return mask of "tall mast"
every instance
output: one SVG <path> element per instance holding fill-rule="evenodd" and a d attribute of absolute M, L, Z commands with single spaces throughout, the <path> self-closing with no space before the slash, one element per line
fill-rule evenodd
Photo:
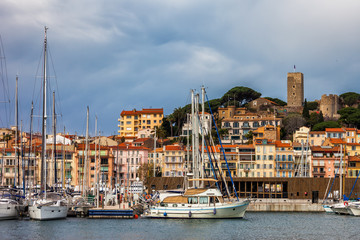
<path fill-rule="evenodd" d="M 54 168 L 54 180 L 55 188 L 57 191 L 57 170 L 56 153 L 56 120 L 55 103 L 55 92 L 53 92 L 53 154 L 52 158 L 54 162 L 53 164 Z"/>
<path fill-rule="evenodd" d="M 205 174 L 204 173 L 204 145 L 205 129 L 204 124 L 205 120 L 204 116 L 204 112 L 205 94 L 205 89 L 203 85 L 201 89 L 202 91 L 202 110 L 201 119 L 202 117 L 201 124 L 201 129 L 202 129 L 201 133 L 202 137 L 201 152 L 201 167 L 200 165 L 201 171 L 201 178 L 203 179 Z M 203 187 L 203 181 L 201 182 L 202 186 L 200 187 Z"/>
<path fill-rule="evenodd" d="M 87 105 L 87 116 L 86 133 L 86 142 L 85 151 L 84 168 L 83 185 L 83 194 L 85 197 L 87 193 L 88 183 L 88 148 L 89 126 L 89 108 Z"/>
<path fill-rule="evenodd" d="M 62 156 L 63 156 L 62 163 L 61 167 L 62 166 L 61 172 L 62 174 L 61 173 L 62 177 L 61 179 L 62 183 L 62 189 L 65 189 L 65 125 L 64 127 L 64 131 L 63 142 Z"/>
<path fill-rule="evenodd" d="M 22 177 L 23 193 L 25 197 L 25 164 L 23 156 L 23 144 L 21 139 L 20 142 L 20 151 L 22 167 Z M 20 129 L 20 136 L 22 136 L 22 122 L 21 120 Z M 19 170 L 19 174 L 20 176 L 20 172 Z"/>
<path fill-rule="evenodd" d="M 32 147 L 32 129 L 33 113 L 33 101 L 31 106 L 30 123 L 30 140 L 29 144 L 28 161 L 28 174 L 27 178 L 28 178 L 27 186 L 28 186 L 30 181 L 31 176 L 30 165 L 31 167 L 30 161 L 31 163 L 31 155 L 32 151 L 31 153 Z M 35 158 L 34 160 L 34 166 L 35 164 Z M 34 171 L 34 177 L 35 175 L 35 169 Z M 33 180 L 33 185 L 34 183 L 34 178 Z"/>
<path fill-rule="evenodd" d="M 155 178 L 156 174 L 155 175 L 156 168 L 156 128 L 154 128 L 154 149 L 153 162 L 153 166 L 154 164 L 153 169 L 153 173 L 154 175 L 153 175 Z"/>
<path fill-rule="evenodd" d="M 195 158 L 195 150 L 194 146 L 195 144 L 195 140 L 194 121 L 194 90 L 191 90 L 191 120 L 192 138 L 192 163 L 191 170 L 192 174 L 194 174 Z"/>
<path fill-rule="evenodd" d="M 342 198 L 342 194 L 343 196 L 342 189 L 342 183 L 343 185 L 342 180 L 343 182 L 342 175 L 342 145 L 340 145 L 340 179 L 339 177 L 340 183 L 340 201 Z"/>
<path fill-rule="evenodd" d="M 15 105 L 15 122 L 16 126 L 15 141 L 15 150 L 17 161 L 17 165 L 14 170 L 15 170 L 14 179 L 14 186 L 15 188 L 17 184 L 20 184 L 19 164 L 19 155 L 18 136 L 18 115 L 18 74 L 16 77 L 16 92 L 15 96 L 16 100 Z"/>
<path fill-rule="evenodd" d="M 95 164 L 94 169 L 95 169 L 94 178 L 94 185 L 93 183 L 94 188 L 93 195 L 96 195 L 96 192 L 95 192 L 98 186 L 97 185 L 98 180 L 97 177 L 98 179 L 97 171 L 98 173 L 97 164 L 97 154 L 96 141 L 95 142 L 94 140 L 95 147 L 94 164 Z M 97 117 L 95 114 L 95 132 L 94 136 L 95 140 L 96 140 L 97 132 Z M 99 143 L 100 145 L 100 142 Z"/>
<path fill-rule="evenodd" d="M 41 167 L 41 192 L 45 192 L 45 197 L 46 195 L 46 121 L 47 117 L 46 108 L 46 97 L 47 79 L 47 75 L 46 77 L 47 71 L 47 65 L 46 67 L 47 59 L 47 29 L 48 29 L 45 25 L 44 51 L 43 80 L 43 104 L 42 125 L 42 146 Z"/>

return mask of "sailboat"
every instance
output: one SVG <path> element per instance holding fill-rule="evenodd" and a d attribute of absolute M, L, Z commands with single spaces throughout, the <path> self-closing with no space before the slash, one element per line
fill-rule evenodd
<path fill-rule="evenodd" d="M 202 137 L 202 159 L 201 163 L 198 155 L 199 143 L 198 139 L 199 133 L 199 128 L 204 129 L 203 127 L 200 127 L 199 122 L 198 113 L 194 114 L 198 109 L 194 109 L 193 105 L 198 105 L 197 101 L 199 96 L 195 96 L 195 100 L 194 102 L 193 90 L 192 93 L 192 120 L 193 146 L 192 150 L 193 160 L 193 173 L 187 175 L 195 177 L 189 180 L 185 175 L 185 192 L 171 195 L 169 195 L 161 200 L 156 204 L 148 209 L 145 213 L 144 217 L 157 218 L 185 218 L 208 219 L 222 219 L 243 218 L 250 201 L 238 199 L 235 187 L 230 172 L 229 173 L 233 186 L 236 199 L 230 198 L 230 192 L 227 186 L 227 182 L 223 176 L 222 180 L 225 186 L 228 198 L 225 198 L 220 190 L 215 172 L 214 175 L 215 179 L 204 178 L 203 167 L 204 145 L 205 141 Z M 206 188 L 203 187 L 205 182 L 212 183 L 212 187 Z M 193 188 L 188 188 L 186 187 L 190 181 L 193 183 Z M 205 91 L 202 87 L 202 95 L 205 96 Z M 201 112 L 204 113 L 204 104 Z M 225 160 L 226 161 L 225 153 L 223 151 Z M 209 158 L 210 164 L 213 161 Z M 202 133 L 203 137 L 205 134 L 203 131 Z M 195 136 L 197 138 L 194 142 Z M 214 124 L 216 128 L 215 121 Z M 219 140 L 221 144 L 220 137 Z"/>
<path fill-rule="evenodd" d="M 11 219 L 17 219 L 19 216 L 20 204 L 18 200 L 17 199 L 16 189 L 4 188 L 0 190 L 0 220 Z"/>
<path fill-rule="evenodd" d="M 31 219 L 40 220 L 49 220 L 66 218 L 68 210 L 67 202 L 60 193 L 53 192 L 49 193 L 46 192 L 46 117 L 47 119 L 46 110 L 46 95 L 47 75 L 46 77 L 47 70 L 46 66 L 47 50 L 47 27 L 45 27 L 44 52 L 44 63 L 43 86 L 43 103 L 42 126 L 42 141 L 41 176 L 41 189 L 40 198 L 39 198 L 33 202 L 33 205 L 29 206 L 29 215 Z"/>
<path fill-rule="evenodd" d="M 19 201 L 20 199 L 16 196 L 20 196 L 18 195 L 18 191 L 16 188 L 16 181 L 17 177 L 16 172 L 16 165 L 14 169 L 15 170 L 14 181 L 14 188 L 6 188 L 0 189 L 0 218 L 1 220 L 8 219 L 15 219 L 19 217 L 19 212 L 21 205 Z M 18 119 L 18 76 L 16 76 L 16 90 L 15 97 L 16 101 L 15 106 L 15 115 L 16 131 L 15 135 L 16 137 L 15 144 L 16 142 L 15 148 L 15 152 L 18 159 L 20 158 L 18 158 L 20 154 L 18 154 Z M 4 159 L 1 160 L 4 162 Z"/>

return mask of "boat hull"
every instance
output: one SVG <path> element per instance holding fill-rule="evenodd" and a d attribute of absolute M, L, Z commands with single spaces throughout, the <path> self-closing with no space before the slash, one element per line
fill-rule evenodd
<path fill-rule="evenodd" d="M 29 215 L 31 219 L 38 220 L 48 220 L 63 219 L 67 217 L 68 207 L 66 206 L 39 206 L 35 205 L 29 207 Z"/>
<path fill-rule="evenodd" d="M 155 218 L 182 218 L 205 219 L 220 219 L 239 218 L 243 218 L 245 214 L 247 208 L 249 204 L 249 201 L 244 201 L 242 202 L 236 202 L 214 207 L 208 207 L 210 206 L 202 207 L 201 206 L 197 207 L 192 206 L 190 207 L 154 207 L 150 209 L 150 213 L 147 214 L 146 217 Z"/>
<path fill-rule="evenodd" d="M 340 207 L 336 206 L 334 207 L 335 206 L 331 207 L 331 210 L 337 214 L 344 215 L 350 215 L 350 214 L 346 206 L 344 206 Z"/>
<path fill-rule="evenodd" d="M 356 216 L 360 216 L 360 208 L 358 207 L 353 206 L 349 206 L 348 209 L 349 212 L 351 212 L 351 215 Z"/>
<path fill-rule="evenodd" d="M 0 220 L 4 220 L 17 219 L 19 217 L 19 213 L 17 207 L 17 205 L 11 204 L 0 204 Z"/>
<path fill-rule="evenodd" d="M 334 212 L 329 205 L 323 205 L 323 207 L 326 213 L 334 213 Z"/>

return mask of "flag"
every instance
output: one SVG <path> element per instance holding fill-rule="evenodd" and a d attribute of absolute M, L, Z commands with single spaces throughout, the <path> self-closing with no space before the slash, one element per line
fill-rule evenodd
<path fill-rule="evenodd" d="M 294 64 L 294 72 L 296 70 L 296 66 Z"/>

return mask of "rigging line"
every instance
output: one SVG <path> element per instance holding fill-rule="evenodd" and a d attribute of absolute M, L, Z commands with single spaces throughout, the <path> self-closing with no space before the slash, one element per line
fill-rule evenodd
<path fill-rule="evenodd" d="M 208 96 L 206 95 L 207 102 L 208 102 L 210 111 L 214 124 L 217 134 L 221 148 L 222 154 L 223 152 L 224 159 L 226 163 L 228 172 L 230 177 L 233 189 L 234 192 L 238 201 L 240 201 L 239 200 L 236 189 L 231 172 L 229 168 L 228 162 L 227 161 L 226 156 L 221 140 L 216 124 L 215 119 L 214 119 L 212 111 L 209 100 L 208 101 Z"/>
<path fill-rule="evenodd" d="M 51 52 L 49 45 L 48 43 L 48 50 L 50 58 L 51 65 L 54 73 L 55 82 L 56 90 L 56 95 L 58 95 L 58 101 L 56 102 L 57 108 L 59 112 L 60 116 L 62 116 L 62 115 L 61 98 L 59 89 L 58 85 L 57 76 L 54 65 L 54 63 Z"/>
<path fill-rule="evenodd" d="M 6 59 L 3 44 L 2 39 L 0 34 L 0 62 L 1 66 L 0 66 L 2 83 L 3 83 L 4 98 L 5 106 L 5 116 L 6 126 L 8 126 L 10 124 L 11 118 L 10 116 L 12 115 L 10 104 L 10 93 L 8 77 L 7 70 Z M 7 104 L 9 104 L 9 115 L 8 113 L 8 109 Z M 4 61 L 1 60 L 4 59 Z M 5 79 L 6 81 L 3 80 Z"/>

